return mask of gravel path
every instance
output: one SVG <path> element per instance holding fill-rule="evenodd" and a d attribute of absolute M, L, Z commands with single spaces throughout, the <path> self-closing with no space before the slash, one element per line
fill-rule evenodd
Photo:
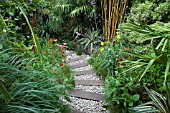
<path fill-rule="evenodd" d="M 84 67 L 77 68 L 72 70 L 73 71 L 83 71 L 92 70 L 92 68 L 89 64 L 88 66 Z"/>
<path fill-rule="evenodd" d="M 90 100 L 86 99 L 78 98 L 79 97 L 74 97 L 70 96 L 70 98 L 71 102 L 69 102 L 65 101 L 62 97 L 62 99 L 64 102 L 64 103 L 68 104 L 73 108 L 78 110 L 84 113 L 110 113 L 105 109 L 107 108 L 102 107 L 103 102 L 99 101 Z M 104 94 L 103 90 L 103 86 L 83 85 L 76 85 L 74 89 L 83 91 L 96 93 L 99 94 Z M 83 75 L 75 76 L 75 80 L 100 80 L 99 76 L 98 76 L 95 74 L 85 74 Z M 73 72 L 78 71 L 85 71 L 92 70 L 92 68 L 89 64 L 88 66 L 76 68 L 77 69 L 72 69 Z M 83 59 L 76 61 L 68 63 L 70 66 L 85 62 L 87 62 L 87 60 L 89 57 L 89 56 L 85 59 Z M 66 51 L 67 54 L 69 59 L 78 58 L 79 56 L 78 57 L 75 53 L 71 53 L 71 55 L 69 55 L 69 51 Z"/>
<path fill-rule="evenodd" d="M 91 92 L 95 93 L 104 94 L 103 89 L 103 87 L 101 86 L 95 86 L 81 85 L 77 85 L 76 84 L 75 89 L 83 91 Z"/>

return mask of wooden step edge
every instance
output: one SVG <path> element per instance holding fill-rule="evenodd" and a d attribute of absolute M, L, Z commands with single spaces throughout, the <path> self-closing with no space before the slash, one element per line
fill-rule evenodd
<path fill-rule="evenodd" d="M 89 57 L 87 55 L 83 55 L 75 58 L 73 58 L 72 59 L 65 61 L 68 63 L 75 62 L 81 60 L 83 60 Z"/>
<path fill-rule="evenodd" d="M 103 102 L 105 100 L 105 96 L 102 94 L 101 94 L 90 92 L 83 91 L 77 90 L 74 89 L 74 90 L 69 93 L 69 95 L 75 97 L 85 99 L 97 101 Z"/>
<path fill-rule="evenodd" d="M 83 67 L 85 67 L 89 65 L 87 62 L 82 62 L 84 63 L 80 63 L 75 65 L 71 65 L 70 68 L 73 69 Z"/>
<path fill-rule="evenodd" d="M 74 73 L 76 76 L 81 75 L 93 74 L 96 75 L 92 70 L 87 70 L 83 71 L 75 71 Z"/>
<path fill-rule="evenodd" d="M 67 51 L 66 54 L 70 55 L 71 54 L 75 54 L 75 51 Z"/>
<path fill-rule="evenodd" d="M 89 85 L 102 86 L 104 85 L 104 80 L 75 80 L 75 84 L 78 85 Z"/>

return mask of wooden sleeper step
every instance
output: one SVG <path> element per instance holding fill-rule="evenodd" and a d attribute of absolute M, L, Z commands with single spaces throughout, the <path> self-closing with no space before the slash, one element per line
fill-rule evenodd
<path fill-rule="evenodd" d="M 98 86 L 104 85 L 104 81 L 102 80 L 75 80 L 75 84 L 80 85 L 93 85 L 97 86 L 100 85 Z"/>
<path fill-rule="evenodd" d="M 75 54 L 75 51 L 67 51 L 69 52 L 65 52 L 70 55 L 72 54 Z"/>
<path fill-rule="evenodd" d="M 75 65 L 71 65 L 70 68 L 73 69 L 83 67 L 90 65 L 86 62 L 82 62 L 84 63 L 80 63 Z"/>
<path fill-rule="evenodd" d="M 92 74 L 97 75 L 91 70 L 88 70 L 84 71 L 77 71 L 73 72 L 76 74 L 74 75 L 78 75 L 76 76 L 81 75 Z"/>
<path fill-rule="evenodd" d="M 90 100 L 101 101 L 103 102 L 105 99 L 104 95 L 102 94 L 100 94 L 89 92 L 77 90 L 74 90 L 70 92 L 69 95 L 75 97 L 86 99 Z"/>
<path fill-rule="evenodd" d="M 66 61 L 68 63 L 74 62 L 80 60 L 86 59 L 88 56 L 86 55 L 81 55 L 81 56 L 74 58 L 71 59 Z"/>

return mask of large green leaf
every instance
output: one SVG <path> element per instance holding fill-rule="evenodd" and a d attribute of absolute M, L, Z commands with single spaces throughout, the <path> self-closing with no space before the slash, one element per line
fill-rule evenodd
<path fill-rule="evenodd" d="M 148 70 L 152 65 L 156 59 L 154 59 L 150 60 L 150 61 L 146 67 L 145 71 L 144 71 L 139 80 L 140 81 Z"/>
<path fill-rule="evenodd" d="M 168 60 L 165 71 L 165 76 L 164 85 L 166 81 L 169 73 L 170 63 Z"/>
<path fill-rule="evenodd" d="M 3 46 L 0 42 L 0 50 L 3 49 Z"/>
<path fill-rule="evenodd" d="M 145 88 L 148 94 L 152 101 L 150 101 L 139 106 L 131 108 L 129 109 L 136 111 L 135 113 L 143 113 L 154 112 L 165 113 L 169 113 L 169 109 L 170 111 L 169 106 L 170 108 L 168 101 L 165 101 L 169 98 L 166 97 L 166 98 L 162 95 L 151 89 L 150 91 L 146 86 Z M 169 94 L 169 90 L 166 86 L 167 94 L 168 96 Z"/>

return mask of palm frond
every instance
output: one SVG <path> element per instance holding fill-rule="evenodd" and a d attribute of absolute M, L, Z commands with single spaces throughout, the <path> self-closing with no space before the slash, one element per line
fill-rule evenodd
<path fill-rule="evenodd" d="M 87 5 L 83 5 L 79 7 L 77 7 L 73 10 L 71 11 L 70 16 L 73 17 L 77 16 L 83 12 L 87 12 L 89 10 L 89 6 Z"/>

